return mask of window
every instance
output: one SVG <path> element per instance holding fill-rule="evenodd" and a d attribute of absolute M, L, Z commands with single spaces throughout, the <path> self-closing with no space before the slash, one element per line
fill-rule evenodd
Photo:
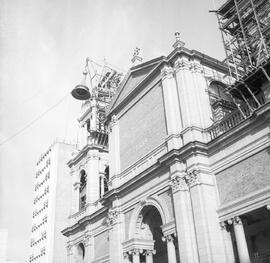
<path fill-rule="evenodd" d="M 107 166 L 105 170 L 104 186 L 104 193 L 105 193 L 109 190 L 108 186 L 109 180 L 109 166 Z"/>
<path fill-rule="evenodd" d="M 218 121 L 222 119 L 225 116 L 233 111 L 236 107 L 231 97 L 226 91 L 226 85 L 223 83 L 219 81 L 212 81 L 209 86 L 209 89 L 208 89 L 211 107 L 212 108 L 213 118 L 214 121 Z"/>
<path fill-rule="evenodd" d="M 80 175 L 80 185 L 79 194 L 80 192 L 79 196 L 80 200 L 78 201 L 80 202 L 79 205 L 80 209 L 83 209 L 86 205 L 86 190 L 87 180 L 87 176 L 85 170 L 81 170 Z"/>

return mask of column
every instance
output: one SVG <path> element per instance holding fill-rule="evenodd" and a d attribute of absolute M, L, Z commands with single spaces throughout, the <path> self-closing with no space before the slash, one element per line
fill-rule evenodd
<path fill-rule="evenodd" d="M 165 236 L 161 239 L 165 242 L 167 242 L 167 249 L 168 259 L 168 263 L 177 263 L 176 256 L 175 247 L 173 241 L 174 240 L 172 236 L 173 235 L 168 235 L 166 236 Z"/>
<path fill-rule="evenodd" d="M 233 262 L 235 261 L 234 256 L 232 244 L 232 242 L 230 230 L 228 226 L 227 222 L 220 222 L 220 226 L 222 233 L 225 246 L 226 256 L 227 262 Z"/>
<path fill-rule="evenodd" d="M 139 249 L 134 249 L 131 251 L 132 257 L 132 263 L 140 263 L 140 253 Z"/>
<path fill-rule="evenodd" d="M 190 263 L 199 263 L 198 255 L 198 251 L 195 230 L 190 194 L 185 178 L 186 174 L 185 169 L 185 165 L 179 161 L 175 161 L 175 163 L 170 166 L 171 178 L 171 182 L 173 201 L 174 205 L 175 217 L 176 229 L 179 237 L 178 241 L 178 245 L 180 260 L 181 262 Z"/>
<path fill-rule="evenodd" d="M 129 258 L 129 256 L 130 256 L 128 252 L 124 252 L 123 255 L 123 262 L 126 263 L 130 263 L 131 262 Z"/>
<path fill-rule="evenodd" d="M 175 148 L 177 149 L 182 146 L 180 137 L 174 136 L 178 134 L 182 131 L 182 124 L 178 94 L 173 68 L 167 65 L 166 65 L 161 69 L 162 87 L 164 98 L 164 103 L 166 120 L 168 137 L 168 150 Z"/>
<path fill-rule="evenodd" d="M 146 263 L 153 263 L 153 256 L 155 253 L 155 251 L 153 250 L 147 250 L 145 251 Z"/>
<path fill-rule="evenodd" d="M 241 263 L 250 263 L 250 261 L 248 249 L 246 240 L 243 226 L 241 218 L 237 216 L 232 219 L 236 241 L 238 254 L 240 262 Z"/>

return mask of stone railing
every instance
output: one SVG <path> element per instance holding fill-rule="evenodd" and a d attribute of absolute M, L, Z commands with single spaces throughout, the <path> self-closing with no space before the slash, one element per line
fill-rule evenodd
<path fill-rule="evenodd" d="M 83 218 L 86 214 L 87 208 L 89 205 L 90 204 L 86 204 L 84 207 L 80 208 L 81 209 L 77 212 L 72 214 L 67 218 L 72 219 L 72 221 L 78 221 Z"/>
<path fill-rule="evenodd" d="M 232 112 L 226 116 L 221 120 L 215 123 L 207 129 L 210 135 L 210 140 L 212 140 L 224 133 L 228 131 L 239 124 L 254 113 L 255 110 L 259 108 L 266 103 L 265 99 L 263 94 L 258 94 L 260 95 L 256 96 L 258 103 L 254 100 L 250 101 L 248 106 L 246 103 L 243 107 L 242 105 L 241 108 L 242 114 L 239 109 L 236 110 Z"/>

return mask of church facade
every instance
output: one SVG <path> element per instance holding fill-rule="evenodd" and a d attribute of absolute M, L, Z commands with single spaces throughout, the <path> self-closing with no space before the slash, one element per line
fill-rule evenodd
<path fill-rule="evenodd" d="M 67 257 L 69 263 L 81 262 L 142 263 L 177 263 L 270 262 L 270 173 L 269 150 L 270 142 L 269 131 L 270 105 L 269 62 L 265 68 L 266 77 L 256 93 L 249 94 L 247 90 L 242 96 L 227 92 L 226 86 L 231 82 L 227 66 L 220 61 L 194 50 L 187 49 L 177 36 L 173 51 L 169 54 L 132 67 L 128 73 L 106 111 L 106 121 L 103 132 L 96 129 L 100 114 L 105 114 L 100 102 L 93 98 L 85 102 L 81 116 L 82 144 L 80 149 L 69 162 L 72 180 L 72 210 L 69 220 L 69 226 L 61 232 L 67 237 Z M 102 136 L 93 140 L 94 130 Z"/>

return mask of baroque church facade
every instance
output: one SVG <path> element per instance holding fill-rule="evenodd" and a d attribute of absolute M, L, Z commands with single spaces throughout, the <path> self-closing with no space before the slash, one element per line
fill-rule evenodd
<path fill-rule="evenodd" d="M 62 232 L 67 241 L 67 262 L 154 263 L 180 263 L 270 262 L 270 183 L 269 144 L 270 88 L 269 79 L 265 78 L 255 95 L 234 96 L 234 93 L 226 93 L 226 86 L 231 82 L 227 66 L 223 63 L 198 51 L 187 49 L 177 36 L 172 52 L 168 56 L 164 56 L 133 66 L 126 75 L 109 106 L 99 98 L 99 89 L 90 99 L 83 102 L 82 113 L 79 119 L 81 133 L 80 148 L 68 163 L 72 180 L 72 208 L 68 226 Z"/>

